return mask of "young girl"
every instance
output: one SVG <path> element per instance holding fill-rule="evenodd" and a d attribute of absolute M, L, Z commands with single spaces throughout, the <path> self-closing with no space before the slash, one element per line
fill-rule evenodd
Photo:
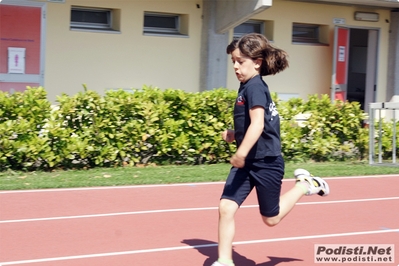
<path fill-rule="evenodd" d="M 260 212 L 263 222 L 269 226 L 275 226 L 284 218 L 303 195 L 310 195 L 317 194 L 324 196 L 329 195 L 329 188 L 327 183 L 319 177 L 311 177 L 308 171 L 301 169 L 295 170 L 296 183 L 293 188 L 280 197 L 281 188 L 284 171 L 284 161 L 281 154 L 280 131 L 280 118 L 272 99 L 267 84 L 263 81 L 262 76 L 273 75 L 288 67 L 287 55 L 285 51 L 274 47 L 270 44 L 266 37 L 260 34 L 251 33 L 243 36 L 237 41 L 233 41 L 227 48 L 227 52 L 231 57 L 236 76 L 240 82 L 240 86 L 234 108 L 234 130 L 227 130 L 222 133 L 223 139 L 228 142 L 236 141 L 237 150 L 230 160 L 232 166 L 224 187 L 219 206 L 219 220 L 218 233 L 219 243 L 218 250 L 219 258 L 211 266 L 230 266 L 234 265 L 232 258 L 232 245 L 235 232 L 235 213 L 254 187 L 256 189 Z"/>

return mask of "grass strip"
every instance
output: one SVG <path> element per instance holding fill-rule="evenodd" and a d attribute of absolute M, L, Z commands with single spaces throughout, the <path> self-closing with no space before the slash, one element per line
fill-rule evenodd
<path fill-rule="evenodd" d="M 42 189 L 55 188 L 68 188 L 85 187 L 108 186 L 142 185 L 147 184 L 162 184 L 225 181 L 231 165 L 227 164 L 214 164 L 216 165 L 178 166 L 154 166 L 140 167 L 98 168 L 86 170 L 76 170 L 45 172 L 30 172 L 8 171 L 0 173 L 0 190 Z M 370 175 L 399 174 L 399 168 L 394 166 L 369 165 L 368 162 L 334 162 L 312 163 L 295 163 L 287 162 L 285 170 L 285 178 L 293 178 L 293 171 L 297 168 L 304 168 L 311 172 L 314 176 L 328 177 Z"/>

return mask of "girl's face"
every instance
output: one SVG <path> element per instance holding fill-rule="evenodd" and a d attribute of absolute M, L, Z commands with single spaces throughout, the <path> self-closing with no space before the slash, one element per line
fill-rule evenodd
<path fill-rule="evenodd" d="M 254 60 L 242 54 L 238 48 L 231 53 L 231 60 L 232 58 L 233 65 L 237 79 L 241 82 L 244 83 L 253 77 L 260 74 L 259 73 L 261 64 L 261 59 Z"/>

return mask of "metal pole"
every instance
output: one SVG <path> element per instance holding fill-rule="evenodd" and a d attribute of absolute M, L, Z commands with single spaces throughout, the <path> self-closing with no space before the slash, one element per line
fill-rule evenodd
<path fill-rule="evenodd" d="M 392 156 L 393 164 L 397 163 L 396 162 L 396 109 L 393 109 L 393 141 Z"/>
<path fill-rule="evenodd" d="M 369 164 L 374 164 L 374 140 L 375 142 L 374 133 L 374 110 L 370 103 L 369 112 Z"/>
<path fill-rule="evenodd" d="M 381 113 L 381 109 L 377 109 L 379 110 L 379 136 L 378 140 L 379 152 L 378 156 L 379 158 L 379 163 L 382 163 L 382 128 Z"/>

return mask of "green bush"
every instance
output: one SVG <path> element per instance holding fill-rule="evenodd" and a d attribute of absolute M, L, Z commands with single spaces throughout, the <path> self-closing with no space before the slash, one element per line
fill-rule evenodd
<path fill-rule="evenodd" d="M 368 147 L 368 130 L 363 127 L 363 121 L 367 118 L 357 102 L 352 103 L 339 101 L 331 102 L 328 95 L 310 95 L 307 102 L 297 98 L 289 100 L 285 102 L 278 102 L 278 109 L 283 120 L 281 124 L 282 146 L 285 158 L 292 160 L 303 161 L 311 160 L 320 161 L 333 161 L 351 159 L 363 159 L 366 155 Z M 299 126 L 296 120 L 296 115 L 303 113 L 310 114 L 309 118 L 303 122 L 303 126 Z"/>
<path fill-rule="evenodd" d="M 43 132 L 45 125 L 49 118 L 51 110 L 51 104 L 46 100 L 47 95 L 43 88 L 36 89 L 28 87 L 24 93 L 18 92 L 11 95 L 0 91 L 0 171 L 9 168 L 13 168 L 34 169 L 42 167 L 51 150 L 46 144 L 46 139 L 41 136 Z"/>
<path fill-rule="evenodd" d="M 119 166 L 145 164 L 195 164 L 227 162 L 235 150 L 235 145 L 222 141 L 221 131 L 233 127 L 233 106 L 236 96 L 236 91 L 220 89 L 198 93 L 189 93 L 179 90 L 144 87 L 130 92 L 121 90 L 109 91 L 103 96 L 87 89 L 73 96 L 64 94 L 58 97 L 56 106 L 52 106 L 46 98 L 46 91 L 42 88 L 28 88 L 25 92 L 12 94 L 0 91 L 0 169 L 47 170 L 58 168 L 70 169 L 77 168 L 90 168 L 100 166 Z M 337 101 L 332 103 L 327 95 L 310 95 L 308 102 L 297 98 L 282 102 L 273 94 L 277 107 L 282 118 L 281 125 L 282 151 L 286 159 L 294 161 L 331 161 L 364 159 L 368 152 L 368 130 L 362 126 L 364 115 L 358 104 Z M 392 133 L 388 122 L 384 122 L 385 132 L 382 142 L 384 158 L 390 157 L 393 153 L 389 138 Z M 299 114 L 310 114 L 309 118 L 300 124 L 295 117 Z"/>

